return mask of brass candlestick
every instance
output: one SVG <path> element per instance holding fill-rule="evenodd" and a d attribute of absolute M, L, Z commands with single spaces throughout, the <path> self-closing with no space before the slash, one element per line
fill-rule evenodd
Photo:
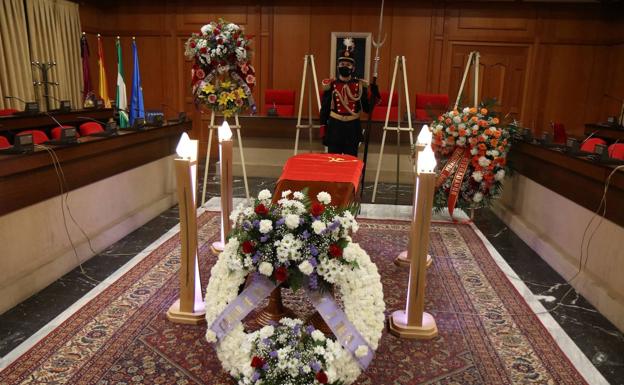
<path fill-rule="evenodd" d="M 414 221 L 412 223 L 410 249 L 409 253 L 411 260 L 406 309 L 393 312 L 389 320 L 390 333 L 401 338 L 428 339 L 437 336 L 438 332 L 435 320 L 431 314 L 424 312 L 424 304 L 426 272 L 426 259 L 429 243 L 429 229 L 433 204 L 436 175 L 434 170 L 436 162 L 430 145 L 425 148 L 418 162 Z"/>

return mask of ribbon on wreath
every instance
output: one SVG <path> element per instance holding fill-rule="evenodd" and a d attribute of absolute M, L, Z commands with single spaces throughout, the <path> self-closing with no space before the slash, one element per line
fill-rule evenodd
<path fill-rule="evenodd" d="M 329 293 L 326 292 L 312 291 L 305 289 L 313 305 L 336 337 L 342 346 L 351 353 L 358 363 L 362 370 L 366 370 L 373 358 L 373 350 L 357 329 L 349 320 L 345 313 L 338 305 Z M 360 357 L 356 354 L 356 350 L 362 345 L 368 348 L 366 354 Z"/>
<path fill-rule="evenodd" d="M 237 324 L 263 301 L 278 286 L 266 277 L 255 273 L 248 287 L 230 303 L 226 307 L 210 326 L 210 328 L 216 335 L 216 337 L 219 341 L 229 333 L 234 327 Z"/>
<path fill-rule="evenodd" d="M 461 190 L 461 186 L 471 160 L 470 148 L 465 148 L 457 147 L 454 151 L 449 160 L 445 165 L 440 174 L 436 182 L 436 187 L 440 187 L 450 176 L 455 169 L 447 201 L 447 204 L 450 216 L 452 217 Z"/>

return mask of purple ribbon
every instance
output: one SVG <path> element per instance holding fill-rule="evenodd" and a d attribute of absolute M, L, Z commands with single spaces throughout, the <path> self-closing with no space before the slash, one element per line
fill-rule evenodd
<path fill-rule="evenodd" d="M 363 371 L 369 366 L 373 358 L 373 351 L 367 342 L 355 327 L 348 319 L 345 313 L 328 293 L 321 293 L 317 291 L 311 291 L 306 289 L 311 302 L 342 345 L 345 349 L 351 352 Z M 362 357 L 357 357 L 355 351 L 361 345 L 368 346 L 368 351 L 366 355 Z"/>
<path fill-rule="evenodd" d="M 226 307 L 219 316 L 215 320 L 209 328 L 215 333 L 218 340 L 220 340 L 232 330 L 237 323 L 241 321 L 246 316 L 262 302 L 277 286 L 267 278 L 259 274 L 254 274 L 250 285 L 237 297 L 230 303 Z"/>

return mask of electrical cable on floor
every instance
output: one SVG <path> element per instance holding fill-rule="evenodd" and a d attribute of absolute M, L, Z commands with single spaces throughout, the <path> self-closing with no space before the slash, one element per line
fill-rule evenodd
<path fill-rule="evenodd" d="M 61 193 L 60 195 L 61 201 L 61 209 L 64 227 L 66 232 L 67 237 L 71 245 L 79 267 L 81 274 L 93 282 L 99 283 L 102 282 L 90 276 L 85 270 L 83 266 L 74 243 L 71 237 L 67 223 L 65 212 L 64 202 L 71 217 L 71 212 L 67 203 L 67 198 L 69 194 L 69 188 L 65 189 L 63 184 L 63 180 L 67 186 L 66 180 L 64 181 L 64 174 L 59 159 L 53 149 L 47 146 L 41 145 L 35 145 L 36 148 L 45 150 L 51 157 L 53 166 L 55 170 Z M 72 216 L 72 219 L 87 239 L 89 244 L 89 247 L 94 254 L 96 254 L 91 245 L 90 240 L 82 229 Z"/>
<path fill-rule="evenodd" d="M 551 313 L 560 307 L 565 305 L 562 301 L 575 289 L 571 284 L 581 273 L 586 266 L 589 259 L 589 248 L 593 238 L 604 219 L 606 214 L 608 188 L 612 177 L 618 170 L 624 170 L 624 165 L 619 165 L 613 169 L 606 179 L 602 197 L 598 207 L 595 211 L 587 225 L 583 234 L 580 247 L 581 251 L 579 262 L 578 269 L 573 276 L 564 282 L 554 285 L 571 286 L 563 295 L 553 307 L 540 312 L 536 312 L 528 314 L 520 314 L 506 313 L 506 315 L 515 316 L 531 316 Z M 487 316 L 487 314 L 439 310 L 431 309 L 430 312 L 435 313 L 444 313 L 464 315 Z M 598 223 L 591 233 L 584 249 L 585 239 L 593 221 L 598 218 Z M 512 276 L 505 274 L 509 278 L 522 281 L 521 278 Z M 550 291 L 550 289 L 533 295 L 539 296 Z"/>

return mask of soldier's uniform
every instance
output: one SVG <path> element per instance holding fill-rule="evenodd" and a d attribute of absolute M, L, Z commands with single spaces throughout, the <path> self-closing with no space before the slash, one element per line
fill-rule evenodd
<path fill-rule="evenodd" d="M 349 81 L 344 82 L 338 79 L 326 79 L 322 81 L 323 93 L 320 115 L 320 124 L 325 127 L 325 134 L 323 138 L 323 144 L 328 147 L 328 153 L 342 153 L 357 156 L 359 142 L 363 141 L 360 119 L 360 111 L 370 112 L 368 85 L 367 81 L 351 77 Z"/>

